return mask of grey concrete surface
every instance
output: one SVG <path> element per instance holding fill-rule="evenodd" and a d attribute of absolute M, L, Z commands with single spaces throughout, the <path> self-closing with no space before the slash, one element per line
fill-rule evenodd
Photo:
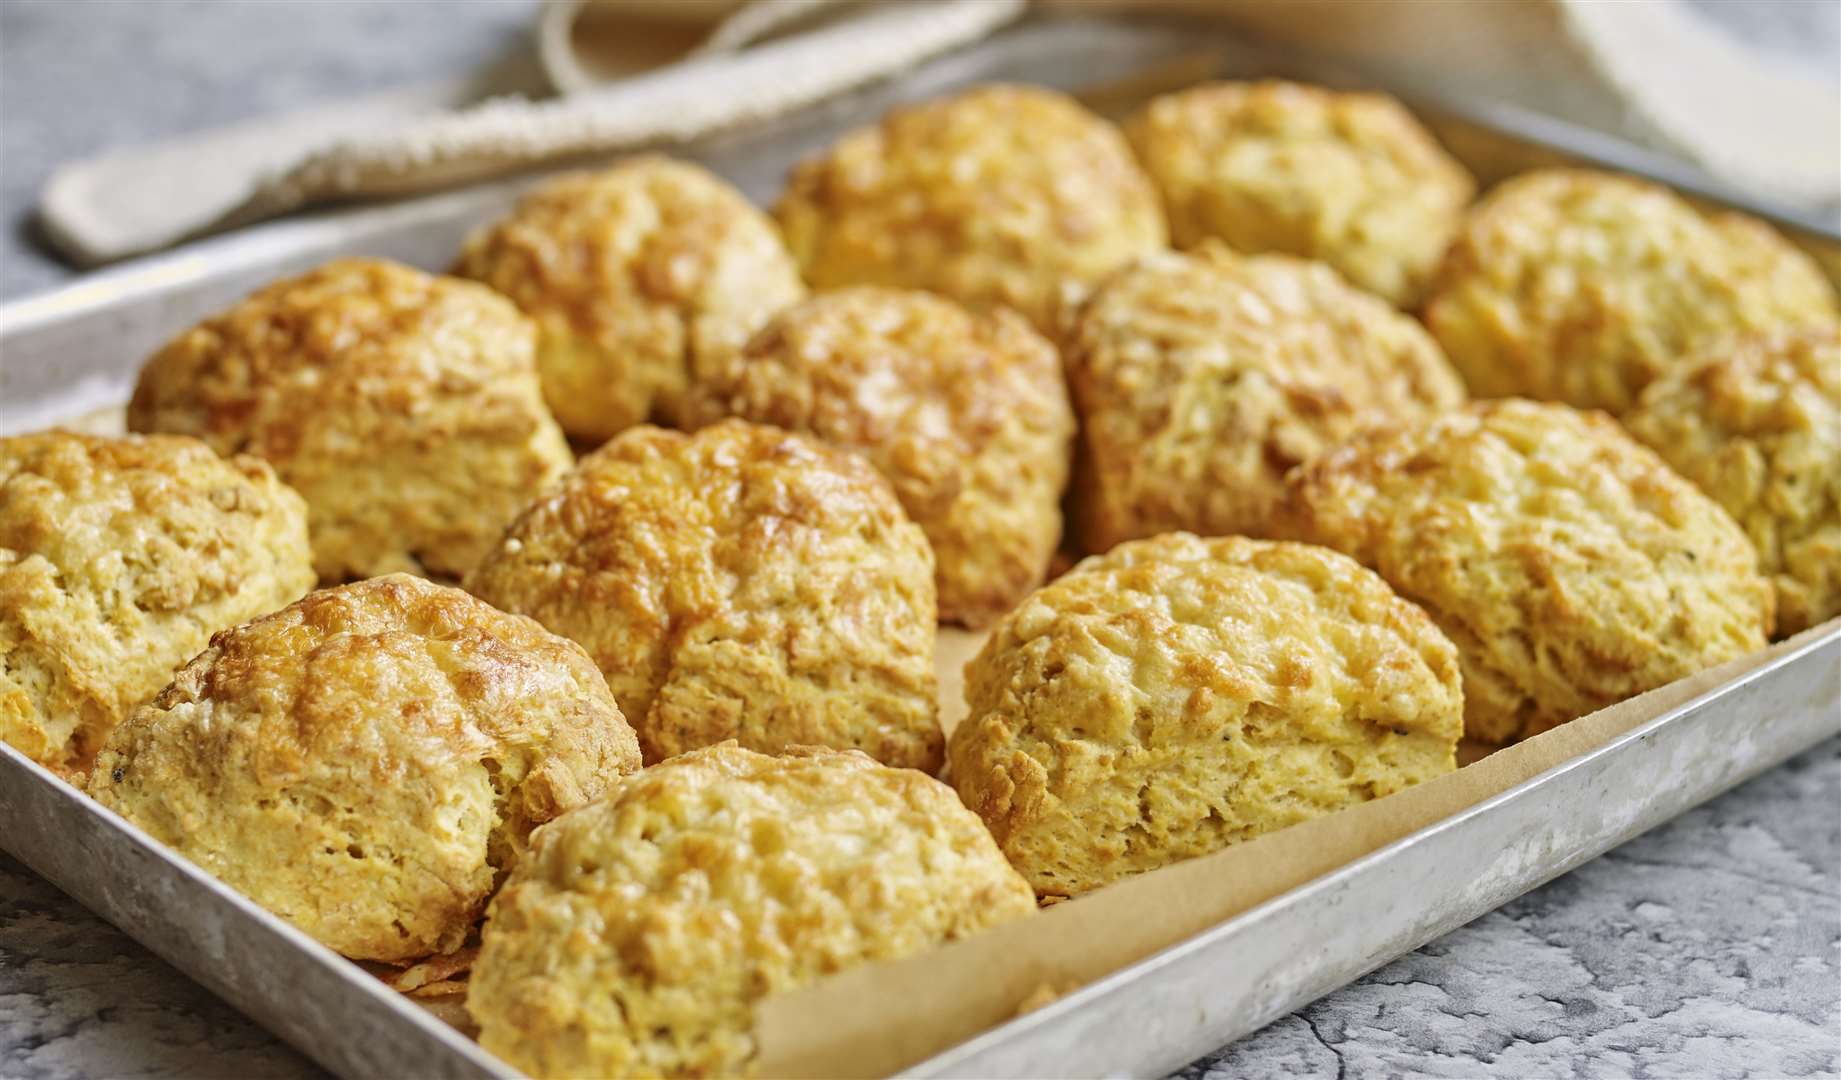
<path fill-rule="evenodd" d="M 1832 741 L 1181 1072 L 1191 1080 L 1290 1076 L 1841 1076 L 1841 740 Z M 0 0 L 0 216 L 0 297 L 66 281 L 70 272 L 35 245 L 27 220 L 36 189 L 56 163 L 118 145 L 474 68 L 526 47 L 533 5 L 522 0 L 482 0 L 453 4 L 63 0 Z M 0 856 L 0 1077 L 34 1080 L 98 1077 L 303 1077 L 320 1075 L 312 1065 L 17 864 Z M 1792 52 L 1810 48 L 1810 33 L 1837 26 L 1835 5 L 1810 14 L 1783 4 L 1757 34 Z"/>
<path fill-rule="evenodd" d="M 42 183 L 59 164 L 118 148 L 395 87 L 483 69 L 513 52 L 530 53 L 535 0 L 0 0 L 0 229 L 0 298 L 38 291 L 68 281 L 75 273 L 41 244 L 31 219 Z"/>

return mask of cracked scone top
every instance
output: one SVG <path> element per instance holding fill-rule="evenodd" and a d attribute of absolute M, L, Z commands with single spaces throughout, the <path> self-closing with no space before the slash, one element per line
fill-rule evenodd
<path fill-rule="evenodd" d="M 545 827 L 490 909 L 467 1003 L 486 1049 L 533 1076 L 698 1077 L 745 1074 L 754 1052 L 754 1008 L 760 1001 L 856 964 L 902 957 L 1034 913 L 1034 896 L 948 786 L 914 771 L 884 767 L 857 753 L 801 748 L 773 758 L 727 744 L 688 753 L 619 781 L 607 795 Z"/>
<path fill-rule="evenodd" d="M 521 617 L 504 614 L 458 590 L 404 575 L 392 575 L 313 593 L 285 609 L 214 636 L 209 648 L 176 673 L 172 684 L 115 730 L 91 774 L 89 794 L 185 857 L 333 949 L 355 959 L 399 962 L 459 949 L 535 826 L 595 796 L 640 761 L 636 740 L 595 668 L 579 648 Z"/>
<path fill-rule="evenodd" d="M 1061 536 L 1060 498 L 1067 481 L 1073 422 L 1057 352 L 1027 322 L 1007 309 L 979 315 L 932 293 L 859 286 L 822 294 L 779 315 L 730 364 L 692 390 L 686 420 L 693 425 L 731 416 L 812 434 L 830 444 L 862 454 L 887 477 L 908 514 L 921 526 L 934 550 L 940 619 L 979 627 L 1002 614 L 1042 579 Z"/>
<path fill-rule="evenodd" d="M 791 249 L 814 288 L 872 284 L 930 289 L 977 307 L 1008 305 L 1052 332 L 1064 284 L 1079 289 L 1128 261 L 1165 246 L 1166 228 L 1155 192 L 1118 130 L 1064 95 L 1037 87 L 996 85 L 890 111 L 878 125 L 848 134 L 826 153 L 797 165 L 776 211 Z"/>
<path fill-rule="evenodd" d="M 1777 593 L 1777 633 L 1787 636 L 1841 614 L 1841 328 L 1756 336 L 1731 342 L 1651 384 L 1625 421 L 1629 431 L 1720 504 L 1745 528 Z"/>
<path fill-rule="evenodd" d="M 509 301 L 477 283 L 436 276 L 383 260 L 337 260 L 301 276 L 278 281 L 173 339 L 144 366 L 127 415 L 130 429 L 195 435 L 223 454 L 246 452 L 265 458 L 307 500 L 316 570 L 327 583 L 397 571 L 456 578 L 470 569 L 519 509 L 569 467 L 572 455 L 543 403 L 534 367 L 535 327 Z"/>
<path fill-rule="evenodd" d="M 1472 178 L 1396 100 L 1383 94 L 1339 92 L 1285 81 L 1211 83 L 1156 98 L 1125 125 L 1126 134 L 1164 200 L 1174 244 L 1187 249 L 1212 236 L 1245 253 L 1276 252 L 1323 260 L 1355 284 L 1402 306 L 1413 302 L 1436 267 L 1476 187 Z"/>
<path fill-rule="evenodd" d="M 1098 553 L 1124 540 L 1180 529 L 1205 534 L 1261 534 L 1286 471 L 1367 424 L 1440 412 L 1464 401 L 1463 385 L 1423 327 L 1377 298 L 1354 288 L 1324 265 L 1284 256 L 1239 256 L 1211 243 L 1194 254 L 1165 253 L 1147 258 L 1105 280 L 1073 315 L 1064 334 L 1065 359 L 1073 400 L 1081 420 L 1081 475 L 1075 513 L 1085 550 Z"/>
<path fill-rule="evenodd" d="M 1425 321 L 1477 397 L 1522 396 L 1623 413 L 1647 384 L 1725 337 L 1837 321 L 1835 293 L 1815 262 L 1762 222 L 1734 212 L 1702 213 L 1661 186 L 1627 177 L 1587 171 L 1546 170 L 1505 181 L 1471 210 L 1427 297 Z"/>
<path fill-rule="evenodd" d="M 775 311 L 804 297 L 804 286 L 772 220 L 723 180 L 693 164 L 647 154 L 599 172 L 571 173 L 548 182 L 523 198 L 509 217 L 470 236 L 454 272 L 487 283 L 514 300 L 540 326 L 538 365 L 548 403 L 566 432 L 596 443 L 638 423 L 672 419 L 678 397 L 700 369 L 738 349 Z"/>
<path fill-rule="evenodd" d="M 1763 646 L 1772 625 L 1772 591 L 1744 534 L 1726 513 L 1605 415 L 1509 398 L 1477 404 L 1434 420 L 1361 435 L 1293 473 L 1278 521 L 1283 533 L 1349 553 L 1427 611 L 1459 648 L 1464 670 L 1467 735 L 1496 744 L 1531 735 Z"/>
<path fill-rule="evenodd" d="M 1396 596 L 1379 577 L 1338 553 L 1302 544 L 1174 534 L 1128 543 L 1082 562 L 1006 615 L 966 672 L 967 715 L 950 742 L 951 776 L 964 802 L 983 818 L 1007 857 L 1043 896 L 1068 896 L 1410 786 L 1453 769 L 1464 709 L 1456 651 L 1422 611 Z"/>
<path fill-rule="evenodd" d="M 244 455 L 225 460 L 194 439 L 172 436 L 109 438 L 55 431 L 0 439 L 0 737 L 36 761 L 66 773 L 84 771 L 118 722 L 168 684 L 174 669 L 204 648 L 211 633 L 295 601 L 314 585 L 305 504 L 265 463 Z"/>
<path fill-rule="evenodd" d="M 648 763 L 729 739 L 769 753 L 800 744 L 859 749 L 888 764 L 934 770 L 941 757 L 934 665 L 936 617 L 932 554 L 920 529 L 907 518 L 886 481 L 857 456 L 775 428 L 729 419 L 689 435 L 648 426 L 632 428 L 583 458 L 576 472 L 519 517 L 466 583 L 470 591 L 503 609 L 527 614 L 587 648 L 637 731 Z"/>

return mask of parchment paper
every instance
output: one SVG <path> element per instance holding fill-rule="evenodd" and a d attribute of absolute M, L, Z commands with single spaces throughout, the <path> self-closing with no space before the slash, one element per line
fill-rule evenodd
<path fill-rule="evenodd" d="M 1615 705 L 1487 757 L 1419 787 L 1125 881 L 983 934 L 892 963 L 858 967 L 797 991 L 766 999 L 756 1011 L 757 1074 L 776 1078 L 889 1076 L 1064 993 L 1131 964 L 1595 749 L 1732 678 L 1754 669 L 1827 628 L 1818 627 L 1786 642 Z"/>

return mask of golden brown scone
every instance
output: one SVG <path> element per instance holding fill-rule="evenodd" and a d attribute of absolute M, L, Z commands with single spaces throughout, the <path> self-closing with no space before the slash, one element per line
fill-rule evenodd
<path fill-rule="evenodd" d="M 1629 430 L 1721 505 L 1746 529 L 1777 592 L 1777 632 L 1785 637 L 1841 614 L 1841 329 L 1827 328 L 1738 340 L 1651 383 L 1625 421 Z"/>
<path fill-rule="evenodd" d="M 399 962 L 460 948 L 496 885 L 524 849 L 533 827 L 589 800 L 640 764 L 637 743 L 598 673 L 581 649 L 521 617 L 506 615 L 453 588 L 393 574 L 315 593 L 280 611 L 216 635 L 159 696 L 116 729 L 91 773 L 90 794 L 187 858 L 335 950 L 355 959 Z"/>
<path fill-rule="evenodd" d="M 1323 260 L 1357 285 L 1402 306 L 1413 303 L 1438 264 L 1475 190 L 1475 182 L 1398 101 L 1384 94 L 1344 92 L 1280 81 L 1210 83 L 1156 98 L 1126 125 L 1126 134 L 1163 199 L 1174 244 L 1187 249 L 1212 236 L 1245 253 L 1275 252 Z"/>
<path fill-rule="evenodd" d="M 935 770 L 941 758 L 933 663 L 936 613 L 932 555 L 920 529 L 907 519 L 887 482 L 859 457 L 777 429 L 729 420 L 688 435 L 647 426 L 630 429 L 588 456 L 557 490 L 528 508 L 466 582 L 471 592 L 503 609 L 527 614 L 587 647 L 637 732 L 648 764 L 730 738 L 767 753 L 802 744 L 859 749 L 888 764 Z"/>
<path fill-rule="evenodd" d="M 572 455 L 541 399 L 534 363 L 535 328 L 510 302 L 483 286 L 374 259 L 344 259 L 269 286 L 173 339 L 144 366 L 127 416 L 130 429 L 197 435 L 222 453 L 249 452 L 265 458 L 308 502 L 316 569 L 329 582 L 398 571 L 457 578 L 479 560 L 518 509 L 568 470 Z"/>
<path fill-rule="evenodd" d="M 907 513 L 921 526 L 934 550 L 940 619 L 977 627 L 996 619 L 1042 579 L 1061 536 L 1060 498 L 1067 481 L 1073 424 L 1058 354 L 1027 322 L 1006 309 L 980 316 L 931 293 L 860 286 L 823 294 L 780 314 L 731 363 L 691 390 L 684 419 L 692 427 L 730 416 L 806 433 L 865 456 L 888 478 Z"/>
<path fill-rule="evenodd" d="M 175 669 L 203 648 L 211 633 L 294 601 L 314 585 L 305 503 L 261 461 L 244 455 L 225 461 L 195 439 L 170 436 L 107 438 L 54 431 L 0 439 L 0 737 L 43 765 L 68 775 L 84 772 L 116 724 L 166 685 Z"/>
<path fill-rule="evenodd" d="M 1498 744 L 1531 735 L 1763 646 L 1771 628 L 1772 594 L 1748 542 L 1728 515 L 1603 414 L 1513 399 L 1479 403 L 1437 419 L 1359 436 L 1292 474 L 1278 522 L 1283 532 L 1346 552 L 1381 574 L 1403 596 L 1423 606 L 1457 646 L 1463 663 L 1468 737 Z"/>
<path fill-rule="evenodd" d="M 814 288 L 868 283 L 930 289 L 977 307 L 1008 305 L 1052 333 L 1064 284 L 1077 289 L 1166 242 L 1166 226 L 1154 191 L 1118 130 L 1062 94 L 1033 86 L 987 86 L 959 95 L 892 110 L 877 126 L 848 134 L 825 154 L 796 167 L 777 210 L 789 246 Z"/>
<path fill-rule="evenodd" d="M 509 217 L 470 236 L 454 273 L 483 281 L 513 299 L 540 327 L 538 366 L 549 405 L 567 433 L 597 443 L 636 423 L 669 418 L 677 397 L 699 370 L 732 354 L 776 311 L 804 297 L 804 286 L 773 222 L 726 182 L 697 165 L 646 154 L 599 172 L 572 173 L 548 182 L 524 198 Z"/>
<path fill-rule="evenodd" d="M 1326 266 L 1285 256 L 1238 256 L 1211 244 L 1194 254 L 1165 253 L 1147 258 L 1106 280 L 1073 316 L 1063 341 L 1068 375 L 1081 426 L 1082 475 L 1077 517 L 1085 550 L 1101 552 L 1124 540 L 1181 529 L 1204 534 L 1261 534 L 1287 470 L 1370 423 L 1440 412 L 1464 401 L 1463 385 L 1423 327 L 1377 298 L 1350 286 Z"/>
<path fill-rule="evenodd" d="M 491 908 L 467 1003 L 485 1048 L 529 1075 L 545 1077 L 707 1077 L 745 1074 L 754 1052 L 754 1009 L 760 1001 L 857 964 L 894 959 L 1034 913 L 1033 895 L 949 787 L 918 772 L 884 767 L 857 753 L 801 748 L 773 758 L 725 744 L 686 754 L 620 781 L 608 795 L 544 828 Z"/>
<path fill-rule="evenodd" d="M 1126 544 L 1080 563 L 1003 619 L 967 670 L 968 718 L 952 733 L 950 773 L 963 801 L 983 817 L 1005 854 L 1041 895 L 1065 897 L 1398 790 L 1454 769 L 1464 710 L 1456 651 L 1422 611 L 1397 597 L 1379 577 L 1336 552 L 1299 544 L 1175 533 Z"/>
<path fill-rule="evenodd" d="M 1704 214 L 1658 185 L 1618 175 L 1578 170 L 1546 170 L 1506 181 L 1472 209 L 1429 294 L 1425 320 L 1477 397 L 1518 395 L 1623 413 L 1647 384 L 1725 337 L 1837 320 L 1835 293 L 1815 263 L 1765 224 L 1738 213 Z"/>

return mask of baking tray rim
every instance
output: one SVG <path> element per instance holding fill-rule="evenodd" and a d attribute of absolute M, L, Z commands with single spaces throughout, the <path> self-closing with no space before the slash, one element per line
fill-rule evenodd
<path fill-rule="evenodd" d="M 145 855 L 156 859 L 170 870 L 278 938 L 319 967 L 332 972 L 370 1004 L 378 1005 L 492 1075 L 521 1075 L 475 1042 L 364 970 L 358 963 L 341 955 L 159 841 L 127 819 L 86 794 L 70 780 L 47 769 L 4 741 L 0 741 L 0 756 L 6 768 L 15 768 L 65 802 L 67 808 L 126 838 Z M 0 831 L 0 850 L 38 873 L 38 868 L 15 850 L 9 831 Z M 122 931 L 146 948 L 153 950 L 128 931 Z M 236 1002 L 226 1002 L 241 1012 Z M 51 882 L 63 892 L 61 883 Z"/>
<path fill-rule="evenodd" d="M 1080 986 L 1046 1004 L 978 1034 L 910 1067 L 917 1072 L 1019 1036 L 1034 1028 L 1055 1023 L 1114 992 L 1240 932 L 1275 908 L 1308 902 L 1312 897 L 1335 890 L 1376 864 L 1390 861 L 1442 833 L 1455 831 L 1484 816 L 1493 815 L 1500 806 L 1526 798 L 1569 773 L 1589 768 L 1606 757 L 1627 753 L 1664 729 L 1788 668 L 1809 662 L 1812 655 L 1841 644 L 1841 618 L 1813 627 L 1796 647 L 1731 679 L 1718 683 L 1595 747 L 1572 756 L 1519 783 L 1428 824 L 1160 950 Z M 1836 716 L 1832 735 L 1841 735 L 1841 715 Z"/>

